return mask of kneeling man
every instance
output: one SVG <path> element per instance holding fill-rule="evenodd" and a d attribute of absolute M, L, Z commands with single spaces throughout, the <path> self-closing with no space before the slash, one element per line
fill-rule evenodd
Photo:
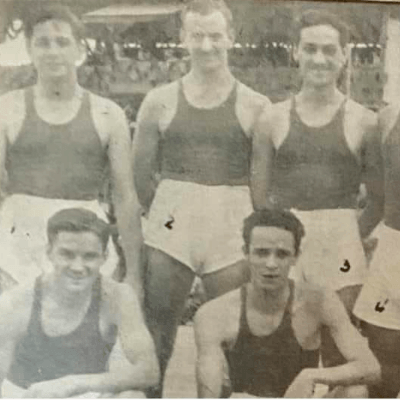
<path fill-rule="evenodd" d="M 290 267 L 295 264 L 304 232 L 302 224 L 291 212 L 280 210 L 263 210 L 255 212 L 245 220 L 243 234 L 245 243 L 244 248 L 251 274 L 251 281 L 240 288 L 207 303 L 196 313 L 196 341 L 198 349 L 197 372 L 198 393 L 200 397 L 225 397 L 236 391 L 262 397 L 312 397 L 316 384 L 327 384 L 332 391 L 328 396 L 343 397 L 367 397 L 366 384 L 380 380 L 380 367 L 365 341 L 351 323 L 342 303 L 334 292 L 305 283 L 296 283 L 288 278 Z M 324 325 L 329 329 L 339 350 L 347 361 L 344 365 L 330 368 L 318 368 L 321 329 Z M 225 378 L 229 370 L 229 383 Z"/>
<path fill-rule="evenodd" d="M 143 320 L 136 295 L 128 285 L 115 282 L 101 275 L 99 271 L 107 256 L 107 245 L 109 238 L 109 226 L 94 213 L 85 209 L 75 208 L 59 211 L 49 219 L 47 228 L 48 242 L 47 254 L 53 266 L 53 272 L 38 277 L 34 283 L 19 286 L 2 295 L 0 302 L 0 380 L 3 384 L 3 397 L 39 397 L 46 398 L 78 396 L 90 392 L 115 396 L 128 391 L 142 390 L 158 381 L 158 365 L 152 340 Z M 109 356 L 118 337 L 123 355 L 114 368 L 108 368 Z"/>

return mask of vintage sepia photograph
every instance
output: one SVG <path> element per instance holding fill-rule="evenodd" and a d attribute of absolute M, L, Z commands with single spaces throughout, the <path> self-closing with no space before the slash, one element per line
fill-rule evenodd
<path fill-rule="evenodd" d="M 400 398 L 400 1 L 249 0 L 0 0 L 0 398 Z"/>

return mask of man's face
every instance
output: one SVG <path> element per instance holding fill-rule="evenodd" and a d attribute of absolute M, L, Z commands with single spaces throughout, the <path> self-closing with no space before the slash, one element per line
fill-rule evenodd
<path fill-rule="evenodd" d="M 89 231 L 77 232 L 60 231 L 55 238 L 52 244 L 48 245 L 48 257 L 53 265 L 57 281 L 65 288 L 70 291 L 77 292 L 88 290 L 98 276 L 101 265 L 106 261 L 106 254 L 103 249 L 101 239 L 94 233 Z"/>
<path fill-rule="evenodd" d="M 50 78 L 61 77 L 69 75 L 71 71 L 75 71 L 77 64 L 84 58 L 84 51 L 83 47 L 76 39 L 73 34 L 71 26 L 66 22 L 58 20 L 48 20 L 35 26 L 33 30 L 33 34 L 28 45 L 28 49 L 33 63 L 41 76 Z"/>
<path fill-rule="evenodd" d="M 299 64 L 300 72 L 304 82 L 316 86 L 325 86 L 336 82 L 346 59 L 344 51 L 340 44 L 340 34 L 336 29 L 329 25 L 318 25 L 304 28 L 300 31 L 300 40 L 298 46 L 295 50 L 294 57 Z"/>
<path fill-rule="evenodd" d="M 203 15 L 196 13 L 191 13 L 186 14 L 181 33 L 181 38 L 184 46 L 190 54 L 192 65 L 203 70 L 214 70 L 222 67 L 226 67 L 228 63 L 228 51 L 233 45 L 233 34 L 223 14 L 219 10 L 207 15 Z"/>
<path fill-rule="evenodd" d="M 284 287 L 287 281 L 291 265 L 294 265 L 296 258 L 294 237 L 292 233 L 281 228 L 275 227 L 256 226 L 252 231 L 249 249 L 248 258 L 249 265 L 251 272 L 251 282 L 258 288 L 266 290 L 278 290 Z"/>

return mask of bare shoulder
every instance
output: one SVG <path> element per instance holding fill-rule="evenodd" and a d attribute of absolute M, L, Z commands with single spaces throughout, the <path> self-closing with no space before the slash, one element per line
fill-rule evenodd
<path fill-rule="evenodd" d="M 324 289 L 316 285 L 308 283 L 300 282 L 295 282 L 295 307 L 297 308 L 301 307 L 306 309 L 307 313 L 312 315 L 317 316 L 321 314 L 321 306 L 324 300 Z"/>
<path fill-rule="evenodd" d="M 128 301 L 132 301 L 132 299 L 136 300 L 136 296 L 134 291 L 131 286 L 125 283 L 116 282 L 116 281 L 110 278 L 106 277 L 102 277 L 102 298 L 105 302 L 117 307 L 121 305 L 121 302 Z"/>
<path fill-rule="evenodd" d="M 0 96 L 0 103 L 2 107 L 12 108 L 13 107 L 20 105 L 24 100 L 24 89 L 20 89 L 18 90 L 10 91 Z"/>
<path fill-rule="evenodd" d="M 253 108 L 256 111 L 263 107 L 271 105 L 271 102 L 268 97 L 252 89 L 239 81 L 238 88 L 238 92 L 241 98 L 242 103 L 249 107 Z"/>
<path fill-rule="evenodd" d="M 398 104 L 390 104 L 385 107 L 379 112 L 378 117 L 379 125 L 381 129 L 382 133 L 384 137 L 392 130 L 399 116 L 400 110 L 400 103 Z"/>
<path fill-rule="evenodd" d="M 112 100 L 95 94 L 91 92 L 89 92 L 90 97 L 91 101 L 91 105 L 93 109 L 93 111 L 105 117 L 109 116 L 111 120 L 116 117 L 121 117 L 126 118 L 123 110 L 117 103 Z"/>
<path fill-rule="evenodd" d="M 4 120 L 5 122 L 23 117 L 25 103 L 24 100 L 24 89 L 19 90 L 11 91 L 4 94 L 0 97 L 0 109 L 2 110 L 1 115 L 5 117 Z"/>
<path fill-rule="evenodd" d="M 236 289 L 206 303 L 197 311 L 195 318 L 195 324 L 196 342 L 206 342 L 209 340 L 221 342 L 220 344 L 229 342 L 235 338 L 238 332 L 239 326 L 239 320 L 241 305 L 241 300 L 240 289 Z"/>
<path fill-rule="evenodd" d="M 146 96 L 144 101 L 146 105 L 152 107 L 167 106 L 173 101 L 177 98 L 178 88 L 178 83 L 179 82 L 175 81 L 170 83 L 157 87 L 149 91 Z"/>
<path fill-rule="evenodd" d="M 260 125 L 268 126 L 275 131 L 279 131 L 279 130 L 283 129 L 284 125 L 289 124 L 289 116 L 291 105 L 291 99 L 272 104 L 271 104 L 263 109 L 263 113 L 260 117 L 259 122 Z"/>
<path fill-rule="evenodd" d="M 346 107 L 348 115 L 364 128 L 364 131 L 366 131 L 377 126 L 377 113 L 371 110 L 351 99 L 347 101 Z"/>
<path fill-rule="evenodd" d="M 29 282 L 31 283 L 19 285 L 3 293 L 0 298 L 0 317 L 3 321 L 7 321 L 7 324 L 4 324 L 2 330 L 10 331 L 14 334 L 23 333 L 26 329 L 30 319 L 34 295 L 34 282 Z"/>

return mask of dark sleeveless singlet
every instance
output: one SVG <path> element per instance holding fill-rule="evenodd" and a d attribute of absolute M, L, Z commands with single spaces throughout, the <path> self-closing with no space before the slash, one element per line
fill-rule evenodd
<path fill-rule="evenodd" d="M 42 289 L 41 276 L 35 281 L 34 297 L 29 325 L 26 334 L 17 344 L 7 379 L 19 387 L 26 388 L 35 383 L 59 378 L 67 375 L 100 373 L 106 371 L 108 359 L 116 340 L 116 326 L 112 335 L 113 339 L 109 342 L 104 340 L 99 329 L 99 316 L 101 300 L 101 277 L 96 281 L 93 287 L 91 304 L 81 324 L 72 332 L 65 335 L 54 337 L 47 336 L 43 331 L 41 322 L 42 298 Z"/>
<path fill-rule="evenodd" d="M 297 340 L 293 331 L 291 319 L 291 310 L 294 293 L 294 283 L 290 280 L 290 296 L 281 322 L 277 329 L 268 336 L 256 336 L 250 330 L 247 320 L 246 303 L 247 297 L 246 284 L 241 289 L 241 311 L 239 332 L 234 349 L 225 351 L 228 362 L 232 388 L 233 392 L 242 392 L 261 397 L 282 397 L 294 379 L 302 369 L 318 367 L 319 357 L 319 350 L 303 350 Z"/>
<path fill-rule="evenodd" d="M 272 200 L 286 208 L 295 208 L 301 210 L 345 208 L 355 208 L 357 195 L 361 181 L 362 168 L 356 157 L 349 148 L 345 137 L 343 124 L 344 120 L 345 101 L 340 107 L 330 122 L 322 127 L 311 127 L 304 124 L 296 111 L 295 98 L 293 97 L 290 113 L 290 126 L 288 134 L 280 147 L 276 150 L 272 178 Z"/>
<path fill-rule="evenodd" d="M 34 92 L 32 87 L 25 90 L 25 107 L 26 115 L 21 130 L 14 143 L 10 145 L 7 152 L 6 169 L 9 177 L 7 190 L 11 194 L 24 194 L 48 198 L 83 200 L 90 200 L 97 199 L 105 177 L 108 163 L 107 150 L 103 147 L 91 116 L 91 109 L 89 93 L 85 91 L 79 111 L 72 121 L 59 125 L 50 124 L 44 121 L 38 116 L 34 102 Z"/>
<path fill-rule="evenodd" d="M 388 135 L 382 146 L 382 154 L 384 162 L 384 194 L 385 198 L 384 207 L 384 223 L 393 229 L 400 230 L 400 113 L 392 130 Z"/>
<path fill-rule="evenodd" d="M 237 97 L 237 81 L 225 102 L 219 106 L 211 109 L 205 109 L 197 108 L 189 104 L 184 93 L 181 79 L 179 83 L 177 109 L 173 119 L 161 138 L 160 145 L 160 170 L 162 179 L 170 179 L 188 181 L 206 185 L 248 185 L 251 157 L 251 138 L 247 137 L 240 124 L 235 112 L 235 108 Z"/>

